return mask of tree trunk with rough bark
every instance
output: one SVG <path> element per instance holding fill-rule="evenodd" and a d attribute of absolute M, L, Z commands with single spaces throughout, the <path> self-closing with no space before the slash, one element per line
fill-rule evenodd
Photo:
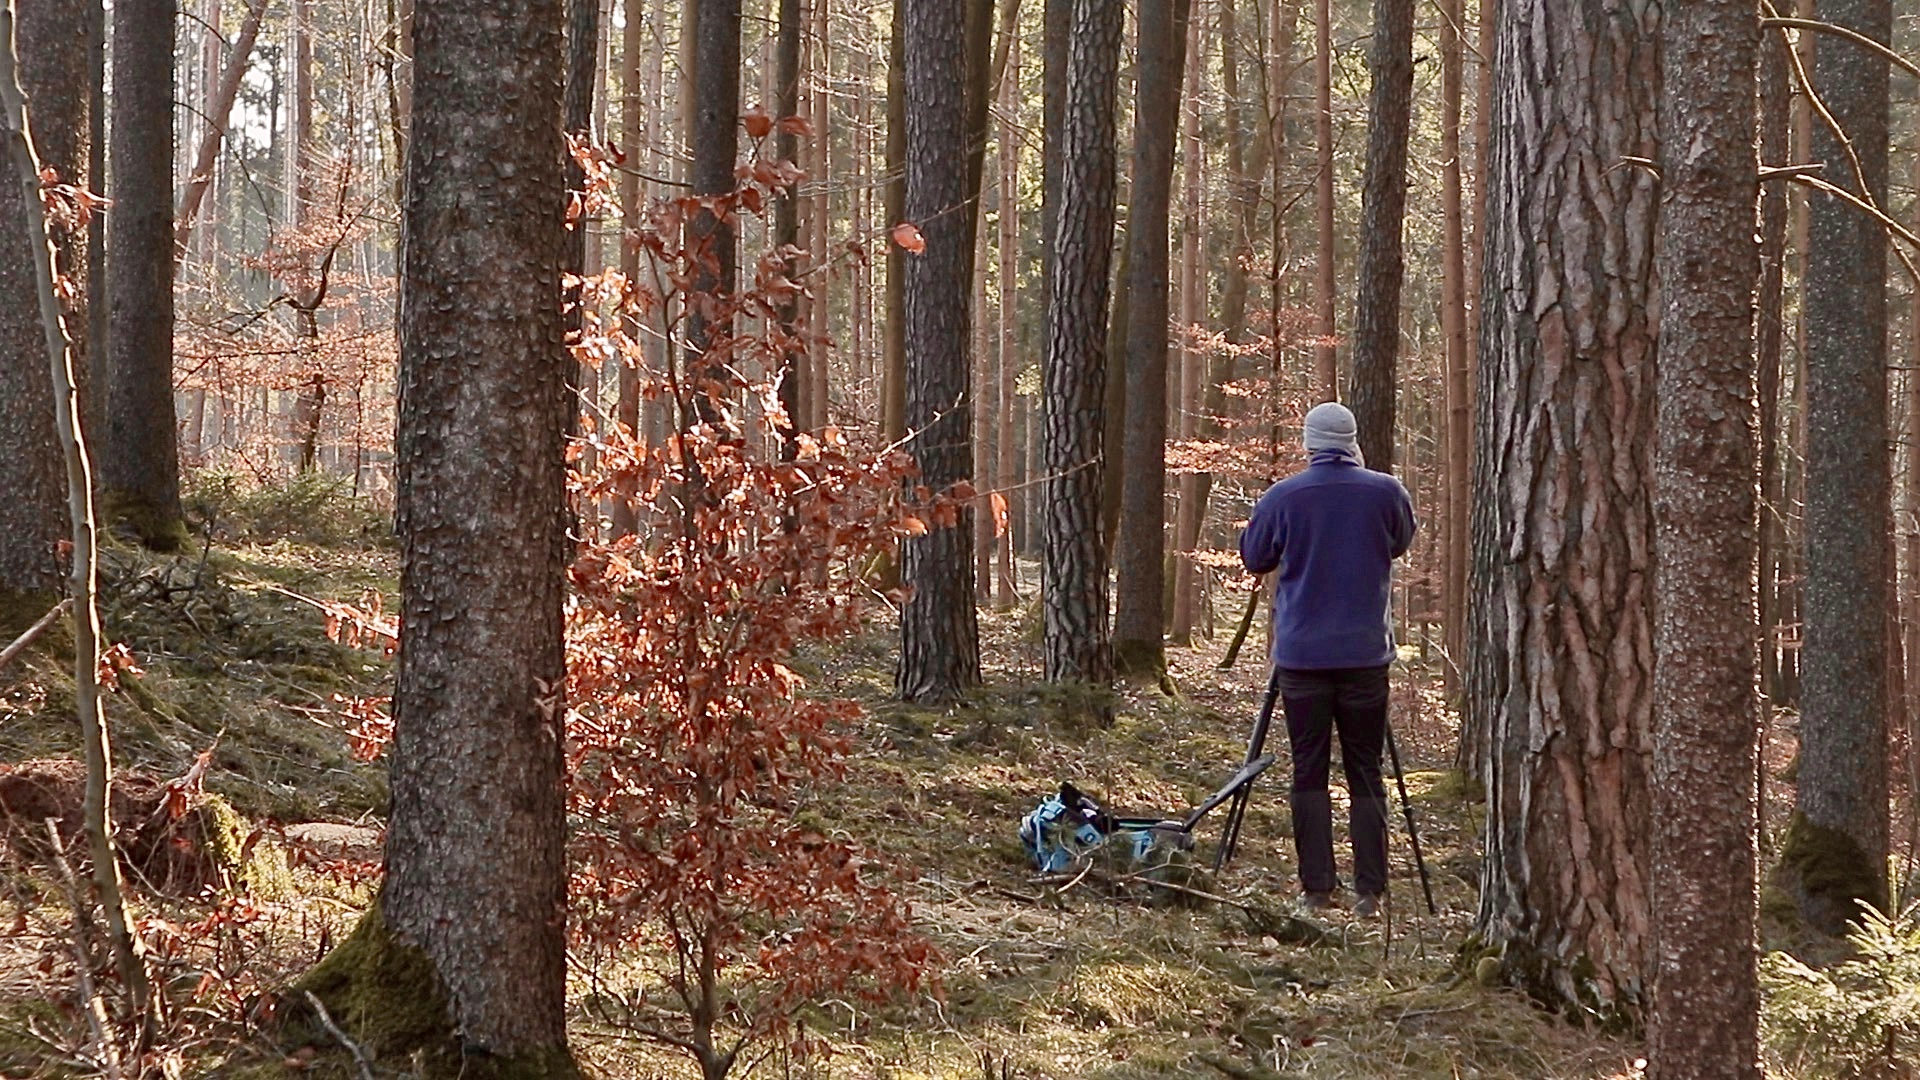
<path fill-rule="evenodd" d="M 1406 159 L 1412 105 L 1414 0 L 1373 0 L 1373 37 L 1368 57 L 1371 80 L 1368 141 L 1361 227 L 1362 239 L 1353 330 L 1349 398 L 1357 423 L 1359 446 L 1370 469 L 1392 472 L 1395 442 L 1394 424 L 1400 330 L 1400 293 L 1404 274 L 1403 231 L 1407 186 Z"/>
<path fill-rule="evenodd" d="M 1488 179 L 1488 241 L 1477 403 L 1467 722 L 1487 732 L 1487 838 L 1476 934 L 1482 946 L 1499 954 L 1504 977 L 1543 1001 L 1577 1014 L 1634 1023 L 1646 1004 L 1651 938 L 1646 848 L 1653 663 L 1650 471 L 1656 343 L 1654 254 L 1659 188 L 1647 170 L 1618 167 L 1622 158 L 1657 155 L 1659 7 L 1651 0 L 1506 0 L 1499 31 L 1498 78 Z"/>
<path fill-rule="evenodd" d="M 1653 910 L 1652 995 L 1647 1017 L 1648 1075 L 1655 1080 L 1757 1080 L 1761 1077 L 1756 923 L 1758 741 L 1756 559 L 1754 292 L 1762 272 L 1756 234 L 1757 179 L 1755 70 L 1760 29 L 1752 0 L 1694 0 L 1669 7 L 1662 30 L 1660 283 L 1663 291 L 1656 393 L 1659 403 L 1654 460 L 1656 601 L 1651 869 L 1661 895 Z"/>
<path fill-rule="evenodd" d="M 1179 347 L 1174 368 L 1176 435 L 1187 442 L 1197 438 L 1198 386 L 1203 363 L 1191 330 L 1205 321 L 1206 238 L 1203 199 L 1205 187 L 1205 151 L 1200 122 L 1208 39 L 1204 32 L 1204 18 L 1193 18 L 1189 23 L 1187 83 L 1183 101 L 1183 153 L 1180 296 L 1175 333 Z M 1174 518 L 1174 553 L 1171 570 L 1168 637 L 1171 643 L 1182 647 L 1192 645 L 1198 569 L 1191 555 L 1198 546 L 1204 508 L 1198 474 L 1184 473 L 1179 476 L 1177 503 Z"/>
<path fill-rule="evenodd" d="M 998 389 L 996 475 L 994 486 L 1005 494 L 1007 519 L 997 545 L 997 607 L 1010 608 L 1017 602 L 1012 528 L 1028 493 L 1013 490 L 1016 479 L 1014 429 L 1016 403 L 1015 380 L 1019 358 L 1017 332 L 1018 263 L 1020 255 L 1020 209 L 1018 179 L 1020 160 L 1019 127 L 1021 94 L 1019 88 L 1020 46 L 1018 33 L 1005 34 L 1009 46 L 1007 74 L 1002 83 L 1001 114 L 998 149 L 999 217 L 999 296 Z"/>
<path fill-rule="evenodd" d="M 949 0 L 904 0 L 906 217 L 919 228 L 926 249 L 905 259 L 906 426 L 918 435 L 907 446 L 920 468 L 920 483 L 937 496 L 970 477 L 969 269 L 973 239 L 959 206 L 967 189 L 965 169 L 954 167 L 966 155 L 966 11 Z M 977 617 L 973 601 L 972 506 L 965 502 L 952 526 L 929 520 L 926 532 L 903 542 L 902 579 L 910 594 L 901 614 L 902 644 L 896 676 L 897 696 L 909 701 L 946 702 L 981 680 Z"/>
<path fill-rule="evenodd" d="M 700 0 L 685 10 L 698 12 L 694 22 L 691 118 L 688 140 L 692 154 L 691 193 L 696 196 L 728 196 L 735 190 L 740 101 L 741 0 Z M 736 276 L 737 220 L 703 208 L 691 215 L 685 236 L 696 263 L 690 281 L 685 376 L 696 389 L 695 403 L 702 422 L 732 427 L 723 404 L 728 397 L 730 350 L 733 321 L 730 311 Z"/>
<path fill-rule="evenodd" d="M 621 142 L 634 168 L 618 177 L 622 241 L 619 246 L 619 270 L 628 281 L 639 281 L 641 263 L 638 245 L 626 242 L 627 234 L 637 232 L 644 220 L 646 192 L 638 172 L 651 172 L 658 131 L 651 118 L 659 111 L 651 93 L 659 75 L 651 69 L 643 83 L 641 55 L 659 55 L 647 45 L 640 0 L 625 0 L 627 7 L 622 35 Z M 640 356 L 619 358 L 614 421 L 644 443 L 640 387 Z M 637 489 L 631 477 L 623 478 L 609 503 L 609 540 L 633 535 L 638 531 Z M 629 319 L 624 331 L 647 355 L 653 350 L 638 320 Z"/>
<path fill-rule="evenodd" d="M 112 130 L 112 212 L 107 215 L 111 309 L 106 443 L 99 480 L 110 520 L 153 548 L 170 551 L 184 541 L 172 383 L 173 308 L 172 151 L 175 0 L 119 0 L 114 7 L 113 94 L 116 112 Z"/>
<path fill-rule="evenodd" d="M 802 406 L 806 373 L 805 346 L 801 343 L 800 296 L 797 292 L 778 301 L 775 310 L 776 331 L 780 336 L 777 395 L 787 419 L 781 426 L 781 459 L 792 462 L 797 452 L 797 432 L 809 423 Z M 800 103 L 801 25 L 801 0 L 778 0 L 774 112 L 777 119 L 798 115 Z M 799 239 L 798 194 L 791 187 L 774 202 L 773 247 L 779 253 L 797 248 Z M 797 133 L 782 125 L 776 138 L 775 155 L 779 160 L 797 163 L 800 149 Z M 793 257 L 782 256 L 788 280 L 797 282 L 798 264 Z"/>
<path fill-rule="evenodd" d="M 1464 622 L 1466 528 L 1470 464 L 1469 317 L 1462 188 L 1461 133 L 1464 53 L 1462 37 L 1463 0 L 1443 0 L 1440 24 L 1442 201 L 1442 299 L 1444 443 L 1442 458 L 1444 516 L 1441 523 L 1442 618 L 1444 625 L 1444 682 L 1450 701 L 1457 701 L 1461 683 L 1457 630 Z"/>
<path fill-rule="evenodd" d="M 43 215 L 39 202 L 28 203 L 19 184 L 0 183 L 0 297 L 9 298 L 0 305 L 0 460 L 6 460 L 4 498 L 0 498 L 0 591 L 8 602 L 0 606 L 0 639 L 11 641 L 57 599 L 63 578 L 59 544 L 70 538 L 66 472 L 55 423 L 55 400 L 39 308 L 25 299 L 36 294 L 36 270 L 29 238 L 30 215 Z M 89 96 L 86 91 L 87 39 L 72 30 L 86 18 L 85 0 L 17 0 L 16 40 L 19 80 L 29 103 L 34 147 L 40 168 L 53 170 L 62 184 L 89 186 Z M 62 308 L 75 374 L 85 373 L 88 322 L 86 240 L 83 233 L 51 218 L 46 227 L 54 246 L 54 272 L 72 283 Z"/>
<path fill-rule="evenodd" d="M 201 205 L 212 186 L 231 111 L 242 80 L 251 63 L 253 49 L 267 5 L 267 0 L 255 0 L 248 8 L 215 88 L 208 98 L 207 129 L 202 138 L 174 219 L 175 245 L 183 254 L 187 248 Z"/>
<path fill-rule="evenodd" d="M 564 445 L 571 360 L 565 347 L 559 270 L 567 254 L 562 107 L 563 5 L 550 0 L 421 0 L 417 13 L 412 151 L 408 161 L 396 455 L 397 525 L 401 554 L 401 637 L 394 700 L 392 804 L 382 905 L 374 915 L 402 946 L 421 952 L 445 989 L 458 1044 L 483 1074 L 573 1078 L 565 1031 L 566 870 L 562 748 L 565 668 L 561 623 L 567 541 Z"/>
<path fill-rule="evenodd" d="M 904 437 L 906 426 L 904 418 L 907 382 L 905 333 L 906 325 L 904 292 L 907 269 L 906 254 L 897 243 L 886 244 L 886 279 L 883 306 L 881 398 L 883 436 L 890 444 Z M 906 220 L 907 173 L 906 166 L 905 32 L 907 0 L 894 0 L 886 90 L 885 186 L 883 194 L 884 228 L 890 230 Z"/>
<path fill-rule="evenodd" d="M 1835 935 L 1858 916 L 1857 900 L 1887 909 L 1888 812 L 1886 686 L 1887 541 L 1891 531 L 1887 453 L 1885 233 L 1879 224 L 1834 197 L 1816 194 L 1811 201 L 1806 280 L 1806 548 L 1800 756 L 1796 809 L 1781 851 L 1783 882 L 1810 926 Z M 1844 148 L 1824 124 L 1814 125 L 1813 159 L 1827 162 L 1826 179 L 1883 207 L 1887 205 L 1889 83 L 1886 61 L 1839 37 L 1815 34 L 1813 82 L 1851 145 Z M 1829 0 L 1819 6 L 1819 17 L 1886 45 L 1890 40 L 1891 12 L 1888 0 Z"/>
<path fill-rule="evenodd" d="M 1315 256 L 1315 302 L 1316 320 L 1315 373 L 1317 401 L 1329 401 L 1338 399 L 1338 379 L 1335 344 L 1336 314 L 1334 203 L 1335 191 L 1333 133 L 1331 95 L 1332 78 L 1331 63 L 1332 45 L 1330 0 L 1316 0 L 1315 115 L 1317 249 Z"/>
<path fill-rule="evenodd" d="M 1126 431 L 1120 474 L 1124 477 L 1116 558 L 1117 596 L 1113 646 L 1116 671 L 1158 678 L 1165 673 L 1164 618 L 1166 383 L 1169 334 L 1170 254 L 1169 226 L 1174 153 L 1178 133 L 1190 0 L 1143 0 L 1139 12 L 1139 44 L 1131 195 L 1127 235 L 1130 303 L 1125 337 Z"/>
<path fill-rule="evenodd" d="M 1047 472 L 1045 532 L 1045 667 L 1047 680 L 1077 682 L 1104 689 L 1113 673 L 1108 628 L 1108 574 L 1100 524 L 1105 349 L 1114 225 L 1116 93 L 1124 10 L 1103 0 L 1074 0 L 1066 69 L 1067 94 L 1062 119 L 1060 206 L 1050 245 L 1053 255 L 1048 303 L 1044 459 Z"/>

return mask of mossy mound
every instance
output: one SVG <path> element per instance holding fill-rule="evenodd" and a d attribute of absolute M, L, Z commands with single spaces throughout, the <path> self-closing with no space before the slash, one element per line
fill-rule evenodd
<path fill-rule="evenodd" d="M 386 694 L 392 664 L 379 648 L 361 648 L 330 639 L 323 600 L 390 608 L 394 586 L 390 560 L 378 553 L 304 547 L 282 541 L 266 547 L 226 549 L 206 546 L 170 556 L 112 544 L 101 551 L 101 598 L 106 641 L 126 645 L 145 675 L 127 674 L 103 701 L 119 765 L 154 776 L 180 775 L 211 745 L 215 754 L 207 784 L 249 817 L 300 820 L 378 811 L 387 800 L 383 768 L 354 760 L 339 700 Z M 0 761 L 78 756 L 69 637 L 58 653 L 35 647 L 0 674 Z"/>
<path fill-rule="evenodd" d="M 174 896 L 195 896 L 208 887 L 226 888 L 242 878 L 245 823 L 218 795 L 192 795 L 146 775 L 122 774 L 115 777 L 109 802 L 116 842 L 127 868 L 152 892 Z M 46 865 L 51 855 L 44 822 L 54 821 L 62 845 L 77 872 L 83 872 L 87 852 L 83 815 L 86 769 L 79 760 L 32 760 L 0 768 L 0 853 L 29 864 Z"/>
<path fill-rule="evenodd" d="M 453 1022 L 447 990 L 426 952 L 395 937 L 387 926 L 378 900 L 364 913 L 351 935 L 284 993 L 279 1035 L 283 1045 L 302 1047 L 305 1052 L 273 1062 L 235 1063 L 215 1072 L 216 1076 L 232 1078 L 324 1075 L 352 1057 L 310 1003 L 318 999 L 332 1023 L 376 1063 L 406 1063 L 405 1072 L 424 1080 L 579 1080 L 578 1065 L 564 1049 L 545 1049 L 509 1056 L 478 1055 L 462 1047 Z"/>
<path fill-rule="evenodd" d="M 1776 871 L 1781 889 L 1796 902 L 1800 916 L 1808 926 L 1833 937 L 1846 933 L 1849 925 L 1859 918 L 1862 902 L 1883 910 L 1887 907 L 1886 882 L 1878 863 L 1847 833 L 1811 822 L 1797 808 L 1789 820 Z"/>

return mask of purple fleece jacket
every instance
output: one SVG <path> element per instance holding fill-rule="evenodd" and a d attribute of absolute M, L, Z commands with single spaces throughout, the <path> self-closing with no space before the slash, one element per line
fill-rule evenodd
<path fill-rule="evenodd" d="M 1393 560 L 1409 550 L 1417 527 L 1408 493 L 1397 479 L 1324 452 L 1315 455 L 1309 468 L 1270 487 L 1258 501 L 1239 543 L 1246 569 L 1258 574 L 1279 569 L 1273 604 L 1274 631 L 1273 662 L 1279 668 L 1317 670 L 1382 666 L 1393 661 L 1394 647 L 1388 616 Z"/>

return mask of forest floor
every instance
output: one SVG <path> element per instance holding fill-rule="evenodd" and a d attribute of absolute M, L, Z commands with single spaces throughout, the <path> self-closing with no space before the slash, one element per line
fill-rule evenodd
<path fill-rule="evenodd" d="M 875 1013 L 846 1002 L 829 1002 L 809 1019 L 834 1052 L 805 1064 L 763 1059 L 758 1075 L 897 1078 L 1234 1077 L 1635 1077 L 1640 1047 L 1543 1013 L 1514 991 L 1481 985 L 1455 963 L 1475 911 L 1480 806 L 1450 771 L 1453 724 L 1438 692 L 1437 667 L 1409 648 L 1395 675 L 1394 721 L 1439 913 L 1428 915 L 1396 805 L 1392 847 L 1392 900 L 1385 919 L 1358 920 L 1345 909 L 1298 918 L 1287 813 L 1283 727 L 1268 745 L 1282 757 L 1255 787 L 1237 861 L 1190 884 L 1229 901 L 1171 904 L 1091 875 L 1070 886 L 1036 883 L 1016 836 L 1021 818 L 1066 779 L 1118 807 L 1184 810 L 1237 769 L 1264 684 L 1257 633 L 1234 669 L 1218 670 L 1234 610 L 1215 639 L 1169 651 L 1176 698 L 1148 685 L 1123 689 L 1116 724 L 1105 730 L 1080 721 L 1040 684 L 1038 636 L 1031 605 L 981 619 L 988 685 L 960 706 L 936 712 L 889 703 L 895 640 L 883 607 L 865 635 L 798 664 L 814 690 L 867 703 L 846 783 L 812 790 L 799 810 L 903 867 L 916 918 L 943 955 L 940 992 Z M 378 523 L 302 537 L 299 529 L 251 528 L 232 511 L 208 548 L 162 559 L 118 550 L 108 559 L 109 625 L 144 670 L 137 702 L 125 691 L 108 701 L 122 766 L 162 779 L 184 776 L 211 749 L 203 782 L 249 821 L 250 867 L 196 898 L 152 902 L 145 913 L 165 971 L 195 1004 L 175 1018 L 183 1076 L 235 1054 L 262 1062 L 290 1054 L 288 1075 L 354 1075 L 350 1061 L 307 1060 L 261 1033 L 257 1003 L 346 935 L 376 880 L 383 768 L 352 758 L 347 702 L 382 690 L 391 673 L 381 653 L 329 641 L 320 600 L 393 608 L 394 553 L 368 540 Z M 13 926 L 0 940 L 0 1077 L 74 1076 L 83 1033 L 67 926 L 54 882 L 13 858 L 0 873 L 0 920 Z M 70 684 L 58 658 L 43 652 L 0 674 L 0 763 L 73 754 Z M 574 1044 L 591 1074 L 608 1077 L 697 1076 L 688 1060 L 600 1025 L 581 990 Z M 1210 863 L 1224 810 L 1200 827 L 1197 860 Z"/>

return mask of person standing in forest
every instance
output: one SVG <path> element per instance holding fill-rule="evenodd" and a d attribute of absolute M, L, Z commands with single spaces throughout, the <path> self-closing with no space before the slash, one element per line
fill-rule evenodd
<path fill-rule="evenodd" d="M 1346 406 L 1328 401 L 1307 412 L 1303 436 L 1310 463 L 1305 470 L 1270 487 L 1260 498 L 1239 541 L 1243 564 L 1256 575 L 1279 570 L 1274 594 L 1272 655 L 1287 723 L 1293 766 L 1291 810 L 1304 906 L 1312 911 L 1330 907 L 1339 884 L 1333 858 L 1331 801 L 1328 789 L 1332 737 L 1337 730 L 1350 797 L 1349 823 L 1354 856 L 1355 912 L 1375 916 L 1387 887 L 1386 798 L 1380 767 L 1388 722 L 1388 673 L 1395 649 L 1388 620 L 1393 560 L 1409 551 L 1417 527 L 1408 493 L 1395 477 L 1366 469 L 1358 444 L 1356 418 Z"/>

